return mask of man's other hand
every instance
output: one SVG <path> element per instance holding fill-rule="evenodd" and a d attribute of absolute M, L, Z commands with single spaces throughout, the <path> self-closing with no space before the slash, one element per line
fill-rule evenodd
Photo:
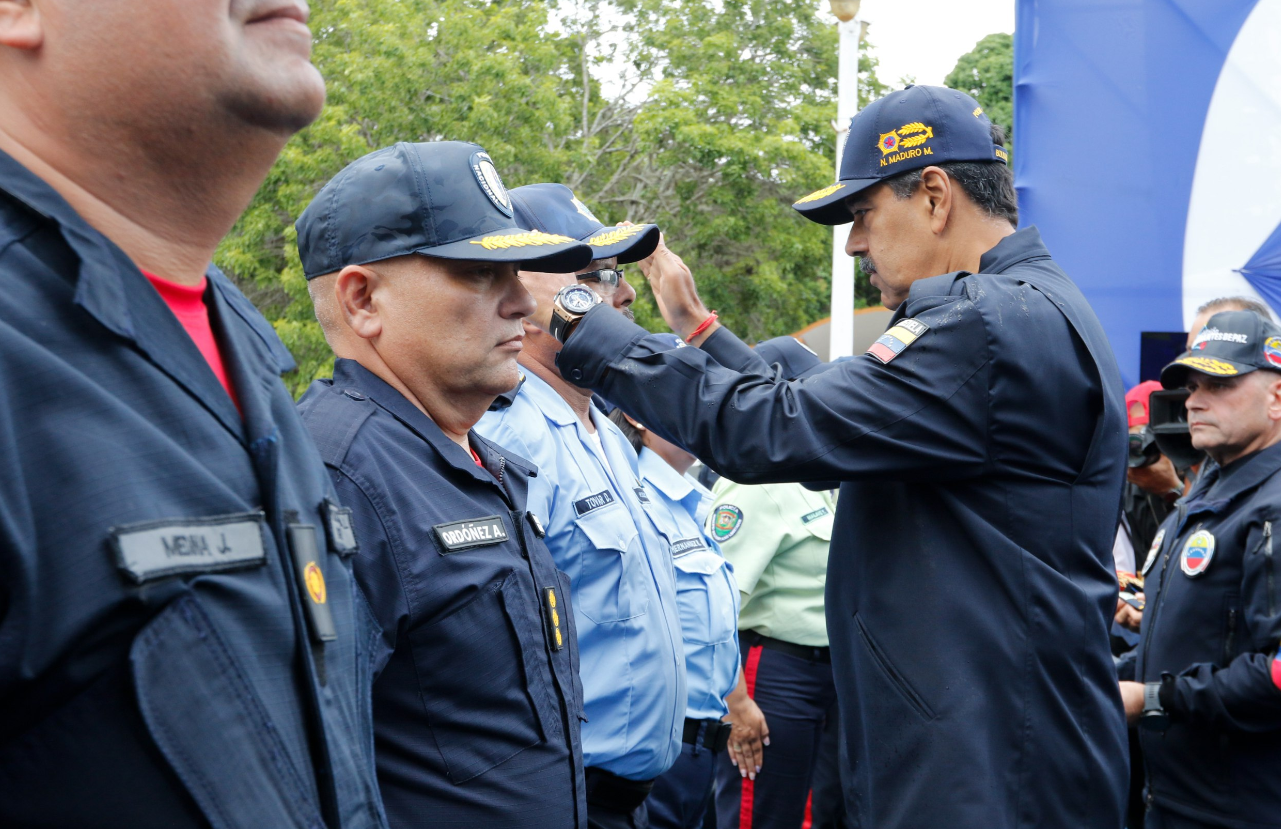
<path fill-rule="evenodd" d="M 1146 466 L 1127 469 L 1127 478 L 1129 482 L 1154 495 L 1164 496 L 1182 487 L 1183 483 L 1180 479 L 1171 461 L 1163 455 L 1155 463 Z"/>
<path fill-rule="evenodd" d="M 690 334 L 711 314 L 698 296 L 692 273 L 680 257 L 667 248 L 664 237 L 660 237 L 660 242 L 652 254 L 638 263 L 640 270 L 649 282 L 661 315 L 674 332 L 683 339 L 688 339 Z M 700 335 L 700 341 L 718 327 L 718 323 L 714 323 Z"/>
<path fill-rule="evenodd" d="M 1144 707 L 1144 684 L 1130 681 L 1120 681 L 1119 686 L 1128 725 L 1133 725 L 1138 719 Z"/>
<path fill-rule="evenodd" d="M 1114 621 L 1121 626 L 1136 633 L 1140 631 L 1143 613 L 1118 597 Z M 1135 595 L 1140 599 L 1145 598 L 1141 592 Z"/>

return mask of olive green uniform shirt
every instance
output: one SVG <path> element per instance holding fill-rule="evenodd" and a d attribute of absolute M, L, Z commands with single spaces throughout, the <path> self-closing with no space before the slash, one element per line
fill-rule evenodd
<path fill-rule="evenodd" d="M 835 510 L 834 499 L 827 491 L 813 492 L 795 483 L 743 485 L 721 478 L 713 488 L 713 503 L 707 518 L 708 533 L 720 543 L 725 559 L 731 563 L 743 596 L 738 628 L 799 645 L 823 648 L 829 644 L 824 613 L 824 593 L 830 542 Z"/>

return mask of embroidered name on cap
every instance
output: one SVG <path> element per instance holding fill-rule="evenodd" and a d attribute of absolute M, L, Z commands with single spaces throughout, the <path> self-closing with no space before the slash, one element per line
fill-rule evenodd
<path fill-rule="evenodd" d="M 701 538 L 691 537 L 692 538 L 680 539 L 672 543 L 671 547 L 673 556 L 678 557 L 688 554 L 697 550 L 705 549 L 706 546 Z"/>
<path fill-rule="evenodd" d="M 607 506 L 615 501 L 613 494 L 608 489 L 588 496 L 574 502 L 574 506 L 576 513 L 580 517 L 590 512 Z"/>
<path fill-rule="evenodd" d="M 921 336 L 929 330 L 929 326 L 915 319 L 902 319 L 871 345 L 865 353 L 872 356 L 882 363 L 887 365 Z"/>
<path fill-rule="evenodd" d="M 169 519 L 114 527 L 109 530 L 110 543 L 116 554 L 117 566 L 135 583 L 140 584 L 148 580 L 185 573 L 211 572 L 262 565 L 266 559 L 264 514 L 255 512 L 190 519 Z"/>
<path fill-rule="evenodd" d="M 497 544 L 505 541 L 509 538 L 501 516 L 494 515 L 437 525 L 433 528 L 444 554 L 448 554 L 467 549 Z"/>

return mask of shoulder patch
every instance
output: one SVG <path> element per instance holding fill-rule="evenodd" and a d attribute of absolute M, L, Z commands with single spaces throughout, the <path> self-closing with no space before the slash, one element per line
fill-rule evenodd
<path fill-rule="evenodd" d="M 726 504 L 717 508 L 714 514 L 712 529 L 712 533 L 717 542 L 729 540 L 742 528 L 744 518 L 743 511 L 735 505 Z"/>
<path fill-rule="evenodd" d="M 872 356 L 883 364 L 888 364 L 929 330 L 929 326 L 915 319 L 905 318 L 897 323 L 871 345 L 865 353 Z"/>

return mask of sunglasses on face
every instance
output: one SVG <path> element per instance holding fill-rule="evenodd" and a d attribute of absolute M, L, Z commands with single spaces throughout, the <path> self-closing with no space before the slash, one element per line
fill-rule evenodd
<path fill-rule="evenodd" d="M 576 275 L 579 282 L 595 282 L 600 284 L 600 293 L 604 295 L 612 294 L 617 288 L 624 275 L 620 269 L 602 269 Z"/>

